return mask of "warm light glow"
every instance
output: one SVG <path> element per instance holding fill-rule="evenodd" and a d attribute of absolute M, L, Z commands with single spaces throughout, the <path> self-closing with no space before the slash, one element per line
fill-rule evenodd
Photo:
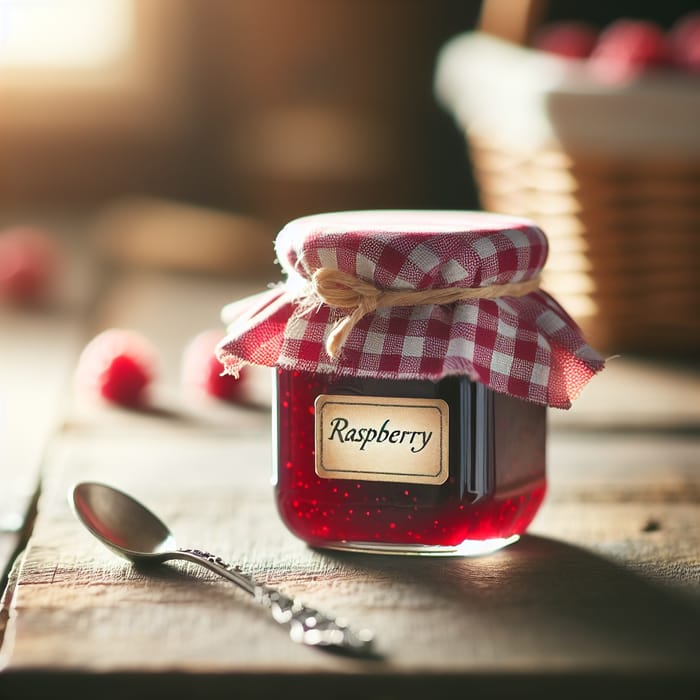
<path fill-rule="evenodd" d="M 133 0 L 0 0 L 0 68 L 88 69 L 113 62 L 124 56 L 131 44 L 134 11 Z"/>

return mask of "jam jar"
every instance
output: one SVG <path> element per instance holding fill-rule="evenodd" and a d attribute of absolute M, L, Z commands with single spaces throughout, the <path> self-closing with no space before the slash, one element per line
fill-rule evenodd
<path fill-rule="evenodd" d="M 482 212 L 454 211 L 369 211 L 320 214 L 291 221 L 277 236 L 274 250 L 287 278 L 285 283 L 226 306 L 221 315 L 229 330 L 216 352 L 226 371 L 235 375 L 246 363 L 274 368 L 273 437 L 275 499 L 281 519 L 292 533 L 314 547 L 386 553 L 471 555 L 492 552 L 518 539 L 536 515 L 546 491 L 546 412 L 549 407 L 567 409 L 589 379 L 605 364 L 561 306 L 539 286 L 548 240 L 531 220 Z"/>
<path fill-rule="evenodd" d="M 439 381 L 356 379 L 277 368 L 275 409 L 276 463 L 273 478 L 279 515 L 292 533 L 314 546 L 389 553 L 480 554 L 493 551 L 517 539 L 534 517 L 545 495 L 546 408 L 496 393 L 466 377 L 449 377 Z"/>

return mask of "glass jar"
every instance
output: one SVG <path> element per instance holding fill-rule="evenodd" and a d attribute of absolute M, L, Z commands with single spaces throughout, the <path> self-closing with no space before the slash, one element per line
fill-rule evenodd
<path fill-rule="evenodd" d="M 494 392 L 464 376 L 451 376 L 437 382 L 426 380 L 389 380 L 345 377 L 277 368 L 273 426 L 276 439 L 275 493 L 281 519 L 293 534 L 315 547 L 387 553 L 472 555 L 492 552 L 518 539 L 533 519 L 545 496 L 546 407 Z"/>
<path fill-rule="evenodd" d="M 587 343 L 566 311 L 539 286 L 547 254 L 547 238 L 534 221 L 484 212 L 387 210 L 320 213 L 289 222 L 276 237 L 275 254 L 287 278 L 284 283 L 226 307 L 222 314 L 229 333 L 216 349 L 218 358 L 232 375 L 248 364 L 275 368 L 277 397 L 274 401 L 273 438 L 276 442 L 275 489 L 279 514 L 290 531 L 312 546 L 383 553 L 480 554 L 499 549 L 522 535 L 538 511 L 545 493 L 546 408 L 567 409 L 591 377 L 602 369 L 605 361 Z"/>

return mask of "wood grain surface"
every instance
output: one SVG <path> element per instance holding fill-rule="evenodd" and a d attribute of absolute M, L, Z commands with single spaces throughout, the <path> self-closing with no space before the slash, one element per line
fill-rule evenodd
<path fill-rule="evenodd" d="M 571 412 L 551 412 L 549 446 L 550 490 L 528 536 L 494 556 L 470 559 L 372 556 L 312 550 L 288 533 L 275 513 L 271 485 L 270 410 L 192 400 L 177 383 L 182 348 L 190 335 L 216 323 L 221 305 L 250 290 L 232 281 L 145 271 L 118 276 L 72 337 L 85 337 L 107 326 L 127 326 L 145 332 L 163 352 L 162 370 L 151 411 L 131 412 L 97 404 L 69 389 L 62 398 L 60 419 L 41 448 L 40 500 L 31 534 L 13 568 L 0 607 L 0 698 L 64 693 L 105 697 L 190 697 L 330 694 L 334 697 L 441 697 L 448 692 L 478 693 L 486 697 L 541 696 L 694 697 L 700 687 L 700 495 L 698 374 L 692 369 L 625 357 L 610 362 L 607 372 L 595 378 Z M 169 523 L 181 545 L 207 549 L 291 594 L 375 630 L 380 659 L 358 660 L 299 646 L 241 591 L 204 570 L 178 562 L 145 571 L 117 558 L 88 534 L 71 512 L 67 497 L 70 486 L 81 479 L 100 479 L 133 493 Z"/>
<path fill-rule="evenodd" d="M 283 693 L 286 676 L 367 675 L 374 677 L 438 675 L 435 688 L 454 676 L 469 678 L 485 675 L 585 678 L 624 677 L 635 689 L 642 678 L 653 687 L 662 682 L 683 692 L 697 673 L 699 491 L 694 444 L 635 445 L 637 439 L 604 442 L 591 451 L 579 437 L 557 439 L 553 449 L 550 494 L 528 537 L 498 555 L 476 559 L 442 559 L 367 556 L 314 551 L 287 533 L 275 514 L 269 482 L 270 448 L 265 417 L 256 428 L 209 431 L 171 424 L 169 419 L 141 415 L 142 429 L 67 430 L 52 442 L 34 533 L 16 571 L 16 582 L 5 603 L 10 616 L 2 651 L 6 680 L 19 683 L 46 669 L 83 676 L 103 673 L 196 674 L 209 681 L 219 676 L 262 674 Z M 87 533 L 70 512 L 66 496 L 70 485 L 80 479 L 104 480 L 137 495 L 171 525 L 181 545 L 208 549 L 276 586 L 375 630 L 382 661 L 361 661 L 333 656 L 291 643 L 284 632 L 240 592 L 207 572 L 179 563 L 141 571 L 114 556 Z M 631 451 L 638 455 L 615 469 L 610 489 L 601 488 L 612 465 L 600 456 Z"/>

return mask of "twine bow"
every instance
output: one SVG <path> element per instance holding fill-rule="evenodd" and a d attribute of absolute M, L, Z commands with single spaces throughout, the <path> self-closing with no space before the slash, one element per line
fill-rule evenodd
<path fill-rule="evenodd" d="M 326 341 L 326 350 L 330 357 L 337 358 L 343 345 L 351 331 L 363 317 L 379 308 L 399 306 L 412 306 L 428 304 L 439 305 L 452 303 L 456 301 L 474 299 L 492 299 L 507 296 L 523 296 L 537 290 L 540 282 L 539 276 L 525 281 L 469 288 L 451 287 L 420 290 L 383 290 L 364 280 L 336 269 L 328 268 L 319 268 L 313 275 L 311 281 L 312 294 L 332 308 L 352 309 L 352 311 L 334 325 Z"/>

